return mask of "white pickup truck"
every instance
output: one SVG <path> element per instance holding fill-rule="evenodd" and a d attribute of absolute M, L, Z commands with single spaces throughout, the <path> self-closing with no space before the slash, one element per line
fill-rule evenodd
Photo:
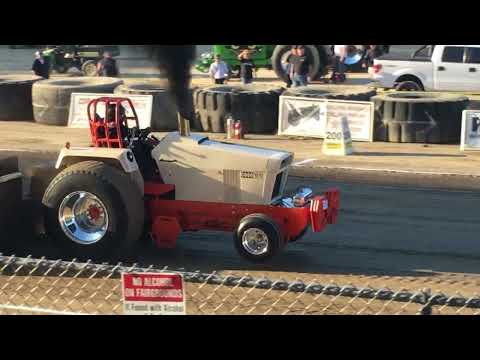
<path fill-rule="evenodd" d="M 443 90 L 452 91 L 480 91 L 480 45 L 427 45 L 418 49 L 408 58 L 393 55 L 385 55 L 375 60 L 373 66 L 370 70 L 373 79 L 379 87 L 392 88 L 403 91 Z"/>

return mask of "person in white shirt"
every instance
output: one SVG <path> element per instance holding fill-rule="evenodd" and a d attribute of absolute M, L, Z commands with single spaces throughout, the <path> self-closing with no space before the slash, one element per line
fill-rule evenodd
<path fill-rule="evenodd" d="M 210 76 L 216 85 L 217 84 L 224 84 L 228 81 L 229 75 L 229 69 L 227 64 L 221 60 L 221 56 L 218 54 L 216 55 L 215 56 L 215 62 L 211 64 L 209 72 Z"/>
<path fill-rule="evenodd" d="M 342 82 L 346 81 L 345 74 L 345 64 L 344 66 L 345 59 L 347 55 L 347 49 L 348 45 L 334 45 L 335 64 L 335 68 L 333 73 L 332 76 L 332 81 L 337 82 L 337 81 Z"/>

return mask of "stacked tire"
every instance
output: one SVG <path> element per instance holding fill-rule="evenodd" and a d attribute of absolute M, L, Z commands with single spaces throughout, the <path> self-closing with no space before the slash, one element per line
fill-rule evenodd
<path fill-rule="evenodd" d="M 375 121 L 374 140 L 399 143 L 458 144 L 460 140 L 462 113 L 468 107 L 469 101 L 467 97 L 452 94 L 440 93 L 412 92 L 394 92 L 377 96 L 372 99 L 375 105 Z"/>
<path fill-rule="evenodd" d="M 67 126 L 70 106 L 71 93 L 90 93 L 113 94 L 115 88 L 122 84 L 124 81 L 113 78 L 97 77 L 74 77 L 64 79 L 44 80 L 35 83 L 32 89 L 33 113 L 35 121 L 40 124 L 62 126 Z"/>
<path fill-rule="evenodd" d="M 230 117 L 235 120 L 241 120 L 245 133 L 254 134 L 271 134 L 275 132 L 278 126 L 278 117 L 279 97 L 282 93 L 284 89 L 280 87 L 272 87 L 260 85 L 218 85 L 194 91 L 194 102 L 197 114 L 196 129 L 201 131 L 217 133 L 224 133 L 226 128 L 226 121 Z"/>
<path fill-rule="evenodd" d="M 376 95 L 376 89 L 365 86 L 332 85 L 310 85 L 310 86 L 294 88 L 288 90 L 282 95 L 286 96 L 299 97 L 312 98 L 354 101 L 370 101 L 370 99 Z"/>
<path fill-rule="evenodd" d="M 144 83 L 134 83 L 126 85 L 121 85 L 115 89 L 115 94 L 127 95 L 152 95 L 153 99 L 151 126 L 153 131 L 170 131 L 178 129 L 178 110 L 174 98 L 170 95 L 169 90 L 168 81 L 159 81 Z M 193 102 L 193 90 L 189 89 L 189 94 L 192 98 L 191 102 Z"/>
<path fill-rule="evenodd" d="M 32 107 L 32 86 L 43 78 L 40 77 L 27 75 L 0 75 L 0 121 L 32 121 L 34 117 Z"/>

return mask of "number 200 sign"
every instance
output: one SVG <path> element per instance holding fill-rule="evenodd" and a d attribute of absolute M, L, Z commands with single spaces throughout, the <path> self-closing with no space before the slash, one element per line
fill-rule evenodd
<path fill-rule="evenodd" d="M 186 315 L 185 288 L 183 278 L 180 274 L 154 273 L 122 273 L 122 281 L 124 308 L 124 313 L 128 315 Z"/>

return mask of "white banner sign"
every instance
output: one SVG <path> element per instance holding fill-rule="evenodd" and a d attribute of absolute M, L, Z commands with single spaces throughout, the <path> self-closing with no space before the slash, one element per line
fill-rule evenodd
<path fill-rule="evenodd" d="M 461 140 L 461 150 L 480 150 L 480 110 L 464 110 L 463 113 L 462 123 Z"/>
<path fill-rule="evenodd" d="M 129 98 L 132 102 L 138 117 L 140 128 L 144 129 L 151 126 L 152 109 L 153 101 L 153 95 L 121 95 L 121 96 L 109 94 L 76 93 L 72 93 L 71 97 L 71 101 L 68 126 L 72 128 L 89 128 L 89 124 L 87 110 L 88 104 L 93 100 L 98 98 L 107 96 L 110 97 L 122 97 Z M 105 114 L 105 107 L 99 102 L 97 110 L 100 114 Z M 130 108 L 126 107 L 126 112 L 127 116 L 134 116 Z"/>
<path fill-rule="evenodd" d="M 305 98 L 282 96 L 280 98 L 279 121 L 279 135 L 283 135 L 313 137 L 325 138 L 325 132 L 327 119 L 341 122 L 343 117 L 347 119 L 353 141 L 373 141 L 374 109 L 374 104 L 371 102 L 363 102 L 336 100 Z"/>

